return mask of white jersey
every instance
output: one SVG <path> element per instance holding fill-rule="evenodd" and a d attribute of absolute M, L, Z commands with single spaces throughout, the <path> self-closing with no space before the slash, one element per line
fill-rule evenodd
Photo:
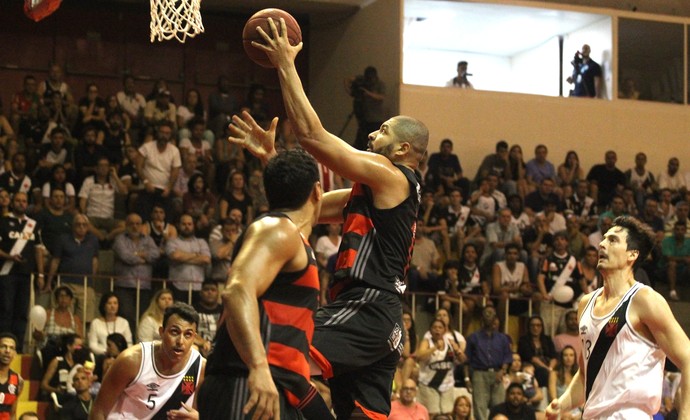
<path fill-rule="evenodd" d="M 181 401 L 191 406 L 193 402 L 195 393 L 200 376 L 204 358 L 193 347 L 186 365 L 178 373 L 168 376 L 160 374 L 155 365 L 153 354 L 154 342 L 145 342 L 138 344 L 141 346 L 142 356 L 139 371 L 136 377 L 125 389 L 118 399 L 113 409 L 106 418 L 110 420 L 121 419 L 138 419 L 142 420 L 153 419 L 167 419 L 167 411 L 181 408 Z"/>
<path fill-rule="evenodd" d="M 665 355 L 659 347 L 639 334 L 628 321 L 628 310 L 635 294 L 645 286 L 636 282 L 611 312 L 603 317 L 596 317 L 593 312 L 596 299 L 602 292 L 603 288 L 598 289 L 592 296 L 582 314 L 580 322 L 580 335 L 583 343 L 584 375 L 586 398 L 583 415 L 583 419 L 616 419 L 627 420 L 650 419 L 660 408 Z"/>
<path fill-rule="evenodd" d="M 418 378 L 419 383 L 442 392 L 448 391 L 454 387 L 454 382 L 455 355 L 453 349 L 449 343 L 447 337 L 444 337 L 445 348 L 442 350 L 435 349 L 428 360 L 420 363 Z M 429 338 L 425 337 L 429 344 L 430 348 L 435 348 L 435 344 L 433 339 L 429 334 Z"/>
<path fill-rule="evenodd" d="M 517 261 L 513 272 L 509 270 L 505 261 L 501 261 L 496 263 L 499 267 L 501 272 L 501 286 L 518 287 L 522 284 L 526 267 L 524 263 Z M 513 292 L 515 293 L 510 293 L 510 297 L 516 298 L 521 296 L 521 293 L 517 292 Z"/>

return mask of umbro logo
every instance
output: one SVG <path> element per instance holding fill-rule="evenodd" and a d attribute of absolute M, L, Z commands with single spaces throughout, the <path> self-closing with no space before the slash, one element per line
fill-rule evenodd
<path fill-rule="evenodd" d="M 586 325 L 585 327 L 584 325 L 580 327 L 580 335 L 584 335 L 586 334 L 588 329 Z"/>
<path fill-rule="evenodd" d="M 150 383 L 146 385 L 146 389 L 150 392 L 157 392 L 160 386 L 159 384 L 155 383 Z"/>

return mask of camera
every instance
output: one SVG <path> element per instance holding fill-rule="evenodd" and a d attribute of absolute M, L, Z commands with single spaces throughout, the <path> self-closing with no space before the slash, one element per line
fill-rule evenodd
<path fill-rule="evenodd" d="M 350 94 L 355 100 L 359 100 L 363 99 L 364 94 L 363 90 L 366 86 L 366 81 L 363 75 L 359 75 L 354 78 L 351 84 L 350 89 Z"/>
<path fill-rule="evenodd" d="M 575 52 L 574 58 L 571 62 L 571 65 L 572 63 L 573 67 L 578 68 L 582 65 L 583 61 L 583 57 L 581 53 L 578 51 Z"/>

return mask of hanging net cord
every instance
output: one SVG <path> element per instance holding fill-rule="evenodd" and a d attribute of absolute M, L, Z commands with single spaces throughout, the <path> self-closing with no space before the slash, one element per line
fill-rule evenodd
<path fill-rule="evenodd" d="M 166 40 L 176 38 L 179 42 L 184 43 L 187 37 L 192 37 L 204 31 L 200 10 L 200 4 L 201 0 L 151 0 L 151 42 Z"/>

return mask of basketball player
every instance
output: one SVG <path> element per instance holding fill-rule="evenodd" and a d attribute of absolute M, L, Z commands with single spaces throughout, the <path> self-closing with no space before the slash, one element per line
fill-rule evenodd
<path fill-rule="evenodd" d="M 309 381 L 309 352 L 314 329 L 313 315 L 317 308 L 320 285 L 314 252 L 307 241 L 321 209 L 322 194 L 316 161 L 304 151 L 292 150 L 280 154 L 269 162 L 264 171 L 264 186 L 271 211 L 253 222 L 238 240 L 231 273 L 222 295 L 224 307 L 208 364 L 207 376 L 198 396 L 198 410 L 204 419 L 281 419 L 328 419 L 333 417 L 324 401 Z"/>
<path fill-rule="evenodd" d="M 599 246 L 598 268 L 603 276 L 604 286 L 585 296 L 579 304 L 578 315 L 583 348 L 579 363 L 580 368 L 566 391 L 560 398 L 553 400 L 546 410 L 547 418 L 556 419 L 561 413 L 584 404 L 583 419 L 650 419 L 660 408 L 664 362 L 666 355 L 684 372 L 690 372 L 690 341 L 674 317 L 665 299 L 652 289 L 634 280 L 633 269 L 645 260 L 654 243 L 654 234 L 650 228 L 635 218 L 624 216 L 615 219 L 613 225 L 605 234 Z M 690 419 L 690 374 L 682 376 L 680 418 Z"/>
<path fill-rule="evenodd" d="M 16 355 L 17 339 L 12 333 L 0 333 L 0 420 L 9 420 L 15 418 L 19 397 L 22 391 L 24 381 L 18 373 L 10 369 L 10 365 Z"/>
<path fill-rule="evenodd" d="M 196 390 L 203 381 L 206 360 L 192 347 L 195 338 L 198 321 L 198 315 L 191 306 L 178 302 L 165 309 L 163 324 L 159 331 L 162 341 L 144 342 L 130 347 L 120 354 L 105 376 L 90 416 L 90 420 L 113 419 L 139 419 L 198 418 L 198 413 L 191 409 L 193 404 Z"/>
<path fill-rule="evenodd" d="M 301 43 L 294 47 L 289 44 L 285 21 L 276 22 L 270 20 L 272 36 L 257 28 L 266 43 L 251 43 L 265 52 L 278 72 L 287 114 L 302 147 L 337 174 L 354 182 L 352 189 L 334 191 L 326 195 L 319 223 L 343 223 L 343 236 L 337 260 L 333 283 L 329 291 L 331 303 L 319 309 L 315 317 L 316 326 L 313 343 L 317 351 L 314 355 L 330 385 L 334 410 L 339 418 L 362 417 L 385 419 L 390 410 L 390 392 L 394 371 L 404 345 L 400 296 L 406 287 L 403 282 L 408 268 L 414 240 L 421 189 L 415 170 L 426 150 L 429 132 L 422 123 L 412 117 L 398 116 L 385 121 L 378 130 L 369 134 L 368 151 L 359 151 L 326 130 L 309 102 L 293 61 L 302 47 Z M 272 143 L 268 138 L 274 137 L 275 120 L 269 131 L 274 131 L 249 148 L 269 159 L 272 152 Z M 235 124 L 250 126 L 247 122 L 234 117 Z M 281 37 L 275 25 L 281 25 Z M 250 144 L 245 137 L 241 144 Z"/>

